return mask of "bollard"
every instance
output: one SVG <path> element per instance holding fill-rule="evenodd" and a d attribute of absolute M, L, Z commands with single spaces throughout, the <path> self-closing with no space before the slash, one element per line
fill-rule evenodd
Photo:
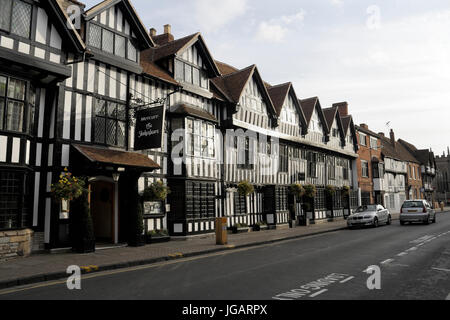
<path fill-rule="evenodd" d="M 219 245 L 226 245 L 227 243 L 227 218 L 225 217 L 221 217 L 223 218 L 216 218 L 216 244 Z"/>

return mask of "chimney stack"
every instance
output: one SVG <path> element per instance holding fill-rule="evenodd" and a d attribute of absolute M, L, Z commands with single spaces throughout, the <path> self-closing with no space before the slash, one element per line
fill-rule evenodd
<path fill-rule="evenodd" d="M 360 127 L 365 128 L 363 129 L 369 130 L 369 128 L 367 124 L 362 123 L 361 125 L 360 123 Z"/>
<path fill-rule="evenodd" d="M 382 132 L 380 132 L 377 134 L 383 137 L 385 137 L 385 134 Z"/>
<path fill-rule="evenodd" d="M 396 144 L 395 135 L 393 129 L 391 129 L 390 132 L 390 138 L 391 142 L 394 147 L 394 149 Z"/>
<path fill-rule="evenodd" d="M 170 24 L 166 24 L 165 26 L 164 24 L 164 34 L 171 34 L 171 26 Z"/>
<path fill-rule="evenodd" d="M 150 35 L 151 37 L 155 37 L 157 33 L 157 30 L 155 28 L 151 28 L 150 31 Z"/>
<path fill-rule="evenodd" d="M 341 103 L 336 103 L 331 106 L 336 107 L 338 108 L 339 115 L 342 117 L 348 116 L 348 103 L 346 102 L 339 102 Z"/>

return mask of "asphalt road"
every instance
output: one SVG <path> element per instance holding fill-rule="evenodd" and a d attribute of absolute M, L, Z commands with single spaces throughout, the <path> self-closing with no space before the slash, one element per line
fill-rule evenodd
<path fill-rule="evenodd" d="M 411 225 L 401 226 L 397 220 L 390 226 L 382 226 L 376 229 L 345 230 L 276 244 L 166 262 L 158 264 L 82 276 L 81 290 L 68 290 L 65 281 L 46 283 L 0 291 L 0 300 L 11 299 L 108 299 L 235 300 L 315 300 L 338 299 L 348 300 L 385 299 L 445 300 L 450 298 L 450 213 L 439 213 L 437 217 L 437 223 L 429 225 Z M 369 290 L 367 284 L 370 274 L 366 273 L 369 266 L 378 266 L 380 270 L 380 289 Z M 376 280 L 371 279 L 372 286 L 377 286 Z"/>

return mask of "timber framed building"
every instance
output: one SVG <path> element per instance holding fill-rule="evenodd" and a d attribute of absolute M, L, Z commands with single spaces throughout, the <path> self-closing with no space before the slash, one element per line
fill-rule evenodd
<path fill-rule="evenodd" d="M 70 219 L 51 198 L 50 187 L 66 166 L 73 174 L 88 176 L 92 195 L 90 203 L 96 238 L 106 243 L 126 242 L 129 210 L 133 207 L 126 196 L 141 191 L 153 181 L 162 180 L 172 190 L 162 211 L 145 217 L 145 230 L 168 229 L 172 236 L 187 236 L 214 232 L 216 217 L 226 216 L 230 227 L 237 223 L 253 224 L 261 220 L 275 226 L 287 226 L 290 221 L 307 217 L 312 221 L 348 215 L 350 209 L 357 206 L 358 173 L 356 163 L 358 146 L 353 121 L 344 102 L 323 110 L 318 97 L 300 100 L 291 83 L 271 85 L 264 81 L 256 65 L 238 69 L 213 59 L 201 33 L 174 40 L 168 24 L 159 36 L 154 29 L 147 31 L 129 0 L 106 0 L 86 11 L 83 5 L 74 0 L 10 0 L 10 14 L 0 16 L 0 204 L 0 230 L 33 229 L 37 247 L 55 248 L 69 246 Z M 164 104 L 165 122 L 161 148 L 134 152 L 134 108 L 155 103 Z M 292 183 L 311 184 L 318 189 L 315 197 L 308 206 L 289 195 L 288 188 Z M 67 8 L 77 5 L 82 12 L 80 26 L 66 25 L 68 18 Z M 235 187 L 244 179 L 255 186 L 255 192 L 247 197 L 240 196 Z M 325 186 L 334 186 L 337 191 L 330 202 L 326 200 Z M 345 186 L 351 189 L 348 197 L 341 196 Z M 255 141 L 249 133 L 266 139 Z M 115 173 L 120 173 L 120 179 L 113 179 Z"/>

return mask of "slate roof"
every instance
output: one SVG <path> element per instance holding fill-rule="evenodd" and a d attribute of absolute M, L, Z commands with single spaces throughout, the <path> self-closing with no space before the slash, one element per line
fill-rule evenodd
<path fill-rule="evenodd" d="M 325 118 L 327 122 L 328 127 L 331 129 L 336 119 L 337 108 L 333 107 L 329 107 L 331 108 L 326 108 L 322 109 L 323 112 L 325 116 Z"/>
<path fill-rule="evenodd" d="M 154 63 L 145 59 L 141 59 L 140 63 L 143 69 L 143 72 L 148 75 L 168 83 L 179 86 L 180 84 L 168 73 Z"/>

